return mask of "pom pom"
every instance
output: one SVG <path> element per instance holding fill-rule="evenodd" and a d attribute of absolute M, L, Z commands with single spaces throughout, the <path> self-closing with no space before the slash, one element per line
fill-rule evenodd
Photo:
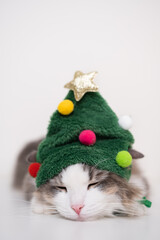
<path fill-rule="evenodd" d="M 122 151 L 118 152 L 118 153 L 116 157 L 116 160 L 117 164 L 123 168 L 125 168 L 131 165 L 132 161 L 132 157 L 128 151 Z"/>
<path fill-rule="evenodd" d="M 80 142 L 85 145 L 89 145 L 87 146 L 95 144 L 96 140 L 96 136 L 94 132 L 90 130 L 84 130 L 80 133 L 79 138 Z"/>
<path fill-rule="evenodd" d="M 58 106 L 58 112 L 63 115 L 68 115 L 72 113 L 74 109 L 74 105 L 72 101 L 67 99 L 65 100 L 63 100 Z"/>
<path fill-rule="evenodd" d="M 121 127 L 126 130 L 129 130 L 132 126 L 132 124 L 133 122 L 131 117 L 127 115 L 123 115 L 125 116 L 120 117 L 118 121 L 118 122 L 120 126 Z"/>
<path fill-rule="evenodd" d="M 35 162 L 37 163 L 34 163 L 30 164 L 29 168 L 28 169 L 30 175 L 35 178 L 36 177 L 38 172 L 41 165 L 42 164 Z"/>

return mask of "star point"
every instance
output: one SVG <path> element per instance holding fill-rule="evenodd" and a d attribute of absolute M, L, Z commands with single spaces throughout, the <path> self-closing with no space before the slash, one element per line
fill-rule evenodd
<path fill-rule="evenodd" d="M 83 73 L 80 71 L 76 71 L 74 75 L 74 79 L 65 85 L 64 87 L 74 91 L 74 95 L 76 100 L 77 101 L 81 100 L 85 93 L 90 92 L 96 92 L 98 91 L 98 87 L 93 81 L 95 77 L 97 74 L 97 72 Z"/>

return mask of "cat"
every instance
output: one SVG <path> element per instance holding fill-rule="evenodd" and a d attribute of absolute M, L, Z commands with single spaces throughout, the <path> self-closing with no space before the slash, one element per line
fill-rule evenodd
<path fill-rule="evenodd" d="M 30 163 L 35 161 L 37 147 L 42 140 L 41 138 L 40 140 L 29 143 L 24 147 L 18 157 L 15 174 L 14 175 L 14 187 L 21 190 L 24 194 L 26 200 L 31 201 L 31 208 L 34 213 L 43 214 L 58 214 L 63 217 L 71 220 L 86 221 L 104 217 L 127 216 L 140 216 L 144 215 L 146 211 L 146 207 L 139 202 L 144 196 L 149 196 L 149 186 L 147 181 L 143 176 L 137 165 L 137 160 L 133 160 L 132 169 L 132 174 L 129 182 L 114 173 L 97 169 L 96 166 L 91 166 L 84 164 L 75 164 L 63 169 L 61 173 L 48 181 L 47 183 L 42 185 L 38 188 L 36 188 L 35 179 L 30 176 L 28 172 L 28 167 Z M 133 158 L 140 158 L 144 155 L 134 150 L 130 149 L 130 152 Z"/>

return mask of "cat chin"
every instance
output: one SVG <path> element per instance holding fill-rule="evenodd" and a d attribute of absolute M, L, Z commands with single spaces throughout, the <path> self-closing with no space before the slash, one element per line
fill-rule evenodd
<path fill-rule="evenodd" d="M 100 215 L 86 216 L 82 215 L 73 216 L 69 216 L 61 214 L 60 215 L 61 217 L 72 221 L 79 221 L 83 222 L 90 221 L 94 221 L 102 218 L 106 216 L 102 215 L 104 214 Z"/>
<path fill-rule="evenodd" d="M 93 221 L 103 218 L 103 216 L 92 216 L 88 217 L 78 216 L 77 218 L 73 218 L 65 217 L 66 219 L 74 221 L 78 221 L 82 222 Z"/>

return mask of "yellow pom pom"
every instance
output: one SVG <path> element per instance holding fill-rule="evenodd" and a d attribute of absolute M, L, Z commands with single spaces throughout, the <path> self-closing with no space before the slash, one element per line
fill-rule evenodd
<path fill-rule="evenodd" d="M 63 115 L 68 115 L 72 113 L 74 109 L 74 105 L 72 101 L 67 99 L 65 100 L 63 100 L 58 106 L 58 112 Z"/>

